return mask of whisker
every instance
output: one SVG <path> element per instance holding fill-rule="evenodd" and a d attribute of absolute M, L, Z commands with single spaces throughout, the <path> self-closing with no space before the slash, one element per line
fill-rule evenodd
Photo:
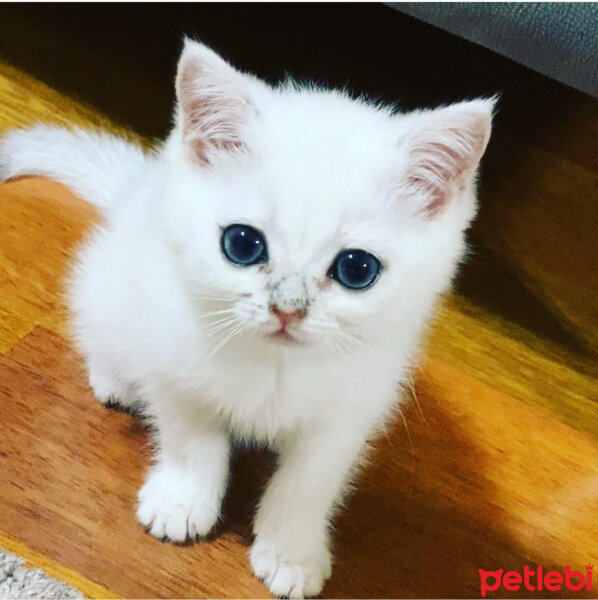
<path fill-rule="evenodd" d="M 214 294 L 209 295 L 199 294 L 192 294 L 191 296 L 196 299 L 203 300 L 229 301 L 237 299 L 233 296 L 221 296 Z"/>
<path fill-rule="evenodd" d="M 341 356 L 345 358 L 349 360 L 350 356 L 346 349 L 341 344 L 339 340 L 335 340 L 334 338 L 331 338 L 335 348 Z"/>
<path fill-rule="evenodd" d="M 365 341 L 364 340 L 353 335 L 345 331 L 339 329 L 338 334 L 339 336 L 361 346 L 365 345 Z"/>
<path fill-rule="evenodd" d="M 203 336 L 202 340 L 207 340 L 213 337 L 218 333 L 223 330 L 225 330 L 230 327 L 237 324 L 238 320 L 235 318 L 231 318 L 222 323 L 217 326 L 207 330 L 205 335 Z"/>
<path fill-rule="evenodd" d="M 195 318 L 196 322 L 216 315 L 229 313 L 233 313 L 235 309 L 229 308 L 231 309 L 226 309 L 208 312 L 203 314 L 196 317 Z"/>
<path fill-rule="evenodd" d="M 243 323 L 239 323 L 233 330 L 229 332 L 223 340 L 221 340 L 219 344 L 214 348 L 210 354 L 206 359 L 206 363 L 210 361 L 213 357 L 223 346 L 240 333 L 243 328 Z"/>
<path fill-rule="evenodd" d="M 407 383 L 411 392 L 412 396 L 414 400 L 419 414 L 422 420 L 430 432 L 432 429 L 423 412 L 419 401 L 417 396 L 415 387 L 413 379 L 411 375 L 407 375 Z"/>
<path fill-rule="evenodd" d="M 363 341 L 341 330 L 336 331 L 336 335 L 332 336 L 336 341 L 336 345 L 340 347 L 344 351 L 344 355 L 348 358 L 358 349 L 364 345 Z"/>
<path fill-rule="evenodd" d="M 226 322 L 232 320 L 236 318 L 235 315 L 227 315 L 216 319 L 216 320 L 206 324 L 204 324 L 204 331 L 208 331 L 214 327 L 224 322 Z"/>
<path fill-rule="evenodd" d="M 411 450 L 411 451 L 412 456 L 415 456 L 414 447 L 412 441 L 411 435 L 409 429 L 405 416 L 400 406 L 397 408 L 405 426 L 408 439 Z"/>
<path fill-rule="evenodd" d="M 382 425 L 382 429 L 384 433 L 385 437 L 394 453 L 395 449 L 395 448 L 391 438 L 389 435 L 389 429 L 388 425 L 385 421 Z"/>

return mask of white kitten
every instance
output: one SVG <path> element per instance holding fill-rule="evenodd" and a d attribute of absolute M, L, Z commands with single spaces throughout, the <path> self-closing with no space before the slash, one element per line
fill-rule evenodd
<path fill-rule="evenodd" d="M 157 424 L 158 452 L 139 496 L 138 518 L 154 536 L 177 541 L 207 534 L 217 521 L 227 485 L 230 440 L 249 440 L 268 445 L 280 454 L 279 466 L 262 499 L 255 520 L 255 541 L 250 556 L 253 569 L 274 594 L 295 597 L 318 594 L 331 571 L 328 529 L 332 512 L 366 443 L 398 403 L 398 384 L 404 379 L 424 325 L 439 293 L 446 289 L 464 249 L 464 233 L 475 213 L 475 171 L 489 139 L 493 101 L 482 99 L 404 115 L 335 92 L 286 84 L 276 88 L 235 70 L 205 46 L 187 40 L 178 68 L 176 125 L 162 148 L 150 157 L 121 139 L 42 126 L 6 135 L 0 146 L 0 174 L 5 178 L 32 172 L 53 177 L 105 210 L 106 224 L 98 229 L 81 252 L 70 290 L 77 342 L 88 363 L 91 384 L 101 402 L 114 398 L 125 405 L 138 399 Z"/>

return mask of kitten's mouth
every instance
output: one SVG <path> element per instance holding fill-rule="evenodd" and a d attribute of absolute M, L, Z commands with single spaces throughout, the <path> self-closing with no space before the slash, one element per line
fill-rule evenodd
<path fill-rule="evenodd" d="M 285 328 L 281 328 L 275 332 L 268 334 L 268 337 L 279 342 L 288 343 L 299 343 L 296 337 L 289 333 Z"/>

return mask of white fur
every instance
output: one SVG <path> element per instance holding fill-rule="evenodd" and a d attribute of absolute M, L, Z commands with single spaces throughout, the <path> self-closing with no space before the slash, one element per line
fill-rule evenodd
<path fill-rule="evenodd" d="M 67 130 L 51 125 L 40 125 L 27 129 L 13 131 L 6 135 L 0 143 L 0 180 L 21 175 L 36 175 L 49 176 L 72 188 L 75 193 L 100 207 L 105 208 L 117 197 L 126 182 L 138 180 L 146 168 L 146 160 L 140 147 L 124 140 L 101 132 L 94 133 L 78 128 Z"/>
<path fill-rule="evenodd" d="M 71 185 L 80 195 L 109 210 L 107 224 L 98 229 L 81 251 L 71 286 L 74 331 L 89 368 L 91 383 L 100 399 L 118 398 L 122 404 L 140 400 L 156 424 L 159 450 L 139 497 L 138 518 L 153 535 L 178 540 L 206 534 L 217 520 L 227 481 L 229 440 L 262 442 L 280 453 L 279 467 L 263 497 L 255 521 L 256 539 L 250 556 L 253 569 L 274 594 L 298 597 L 317 594 L 330 574 L 329 521 L 367 441 L 398 404 L 398 388 L 415 357 L 418 340 L 437 298 L 448 286 L 464 249 L 463 233 L 475 214 L 475 172 L 489 137 L 493 101 L 480 100 L 404 115 L 329 91 L 285 85 L 274 88 L 234 70 L 208 48 L 188 41 L 179 65 L 177 121 L 172 133 L 158 154 L 141 160 L 139 151 L 120 140 L 43 128 L 10 134 L 1 145 L 4 176 L 40 172 Z M 326 277 L 327 269 L 340 249 L 358 247 L 374 253 L 385 267 L 376 285 L 364 292 L 349 291 Z M 268 265 L 240 268 L 225 261 L 218 244 L 222 226 L 245 222 L 265 232 L 270 258 Z M 277 342 L 267 336 L 279 327 L 268 309 L 275 288 L 278 303 L 290 302 L 299 287 L 308 295 L 308 316 L 292 328 L 297 344 Z"/>

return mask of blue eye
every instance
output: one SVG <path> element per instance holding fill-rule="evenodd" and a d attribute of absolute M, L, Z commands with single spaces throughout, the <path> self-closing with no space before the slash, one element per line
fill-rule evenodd
<path fill-rule="evenodd" d="M 364 250 L 358 249 L 350 249 L 339 253 L 332 264 L 327 274 L 327 276 L 333 279 L 348 289 L 357 290 L 365 290 L 374 284 L 378 277 L 381 270 L 381 263 L 374 255 Z"/>
<path fill-rule="evenodd" d="M 262 233 L 251 226 L 239 224 L 232 224 L 224 229 L 220 241 L 221 249 L 225 257 L 231 262 L 240 266 L 249 266 L 262 263 L 267 262 L 268 256 L 266 241 Z"/>

